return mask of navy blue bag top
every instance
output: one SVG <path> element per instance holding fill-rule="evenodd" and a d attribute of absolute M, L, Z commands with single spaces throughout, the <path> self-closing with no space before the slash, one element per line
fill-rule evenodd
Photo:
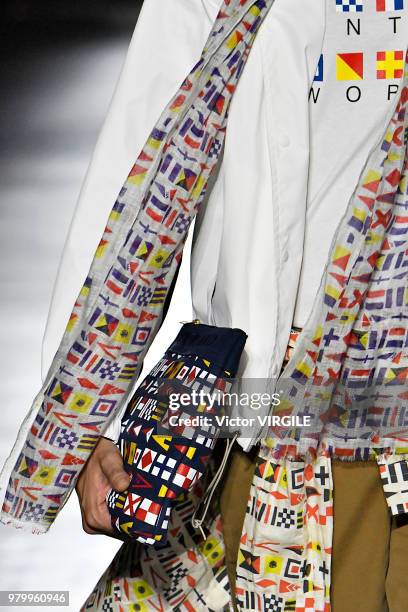
<path fill-rule="evenodd" d="M 231 379 L 236 376 L 247 336 L 242 330 L 211 326 L 194 321 L 184 325 L 161 359 L 143 381 L 133 395 L 122 418 L 121 433 L 117 444 L 124 460 L 124 468 L 131 477 L 128 489 L 123 494 L 112 490 L 106 495 L 114 533 L 121 540 L 136 540 L 145 544 L 163 544 L 166 540 L 172 507 L 178 498 L 183 497 L 203 475 L 215 445 L 219 431 L 213 419 L 209 418 L 209 424 L 197 417 L 210 417 L 222 412 L 222 402 L 207 402 L 205 397 L 220 397 L 231 388 Z"/>

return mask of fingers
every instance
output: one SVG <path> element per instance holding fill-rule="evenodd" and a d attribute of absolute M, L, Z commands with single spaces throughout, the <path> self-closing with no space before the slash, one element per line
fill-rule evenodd
<path fill-rule="evenodd" d="M 110 449 L 101 456 L 100 463 L 102 471 L 109 483 L 110 487 L 117 491 L 122 492 L 128 488 L 130 481 L 130 477 L 124 469 L 122 457 L 116 446 L 112 444 Z"/>
<path fill-rule="evenodd" d="M 111 524 L 111 517 L 106 502 L 106 494 L 112 488 L 121 491 L 126 489 L 129 483 L 129 477 L 123 468 L 122 458 L 115 444 L 108 440 L 101 438 L 80 475 L 76 487 L 76 491 L 79 499 L 82 519 L 82 525 L 85 532 L 92 535 L 101 534 L 112 536 L 113 532 Z"/>

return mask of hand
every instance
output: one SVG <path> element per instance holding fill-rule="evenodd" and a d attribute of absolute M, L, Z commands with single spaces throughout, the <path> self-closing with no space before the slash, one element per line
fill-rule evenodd
<path fill-rule="evenodd" d="M 85 532 L 92 535 L 101 534 L 112 536 L 111 518 L 107 506 L 105 497 L 108 491 L 112 488 L 119 492 L 125 491 L 129 485 L 130 477 L 123 468 L 123 461 L 120 453 L 116 445 L 106 438 L 100 438 L 92 454 L 85 465 L 77 481 L 76 490 L 79 500 L 82 518 L 82 525 Z"/>

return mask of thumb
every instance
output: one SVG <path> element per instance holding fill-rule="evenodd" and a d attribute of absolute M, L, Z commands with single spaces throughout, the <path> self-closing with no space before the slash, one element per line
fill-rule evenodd
<path fill-rule="evenodd" d="M 111 487 L 117 491 L 122 492 L 128 488 L 131 478 L 124 469 L 122 457 L 116 446 L 113 446 L 101 459 L 101 468 Z"/>

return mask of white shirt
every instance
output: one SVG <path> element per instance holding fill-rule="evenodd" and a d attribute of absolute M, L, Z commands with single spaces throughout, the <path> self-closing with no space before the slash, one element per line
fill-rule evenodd
<path fill-rule="evenodd" d="M 351 0 L 276 0 L 258 34 L 231 105 L 224 154 L 213 189 L 196 222 L 191 259 L 192 314 L 188 287 L 188 257 L 184 260 L 169 312 L 144 365 L 148 370 L 163 353 L 179 328 L 179 321 L 193 317 L 214 325 L 240 327 L 249 335 L 239 373 L 245 378 L 273 379 L 280 372 L 291 324 L 303 326 L 310 312 L 328 256 L 331 242 L 370 150 L 381 134 L 401 78 L 378 78 L 383 65 L 377 63 L 377 52 L 406 50 L 408 19 L 406 11 L 377 12 L 375 0 L 356 0 L 355 6 L 363 6 L 362 12 L 345 12 Z M 137 155 L 161 111 L 199 56 L 221 0 L 145 0 L 123 69 L 80 196 L 57 277 L 43 345 L 43 377 L 55 353 L 74 302 L 84 280 L 111 207 Z M 323 53 L 323 81 L 313 80 Z M 119 418 L 106 435 L 117 438 Z M 395 61 L 387 54 L 387 77 Z"/>
<path fill-rule="evenodd" d="M 370 149 L 384 132 L 387 114 L 395 101 L 401 77 L 392 78 L 402 66 L 408 38 L 408 5 L 405 10 L 389 11 L 376 10 L 384 3 L 373 0 L 357 0 L 357 5 L 363 8 L 362 12 L 344 12 L 351 0 L 342 0 L 337 6 L 335 0 L 326 0 L 326 29 L 323 44 L 323 81 L 314 81 L 310 98 L 310 131 L 311 147 L 305 240 L 301 276 L 294 320 L 296 326 L 302 327 L 311 311 L 313 300 L 316 294 L 332 238 L 357 183 Z M 381 75 L 382 60 L 377 60 L 377 53 L 383 51 L 400 53 L 402 60 L 387 59 L 389 74 Z M 358 78 L 361 73 L 352 74 L 346 69 L 349 64 L 362 66 L 362 78 Z M 340 80 L 348 76 L 354 76 L 356 80 Z M 387 6 L 400 6 L 392 0 Z"/>

